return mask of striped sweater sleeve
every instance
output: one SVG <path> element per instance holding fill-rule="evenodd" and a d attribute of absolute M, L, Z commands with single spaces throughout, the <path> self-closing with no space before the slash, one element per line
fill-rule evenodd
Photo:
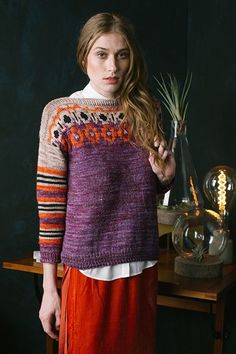
<path fill-rule="evenodd" d="M 39 241 L 41 262 L 54 263 L 60 262 L 60 258 L 65 226 L 66 201 L 67 189 L 67 155 L 61 145 L 59 140 L 55 138 L 53 127 L 56 123 L 58 117 L 52 100 L 52 102 L 47 105 L 43 111 L 39 136 L 39 147 L 37 173 L 37 195 L 39 222 Z"/>

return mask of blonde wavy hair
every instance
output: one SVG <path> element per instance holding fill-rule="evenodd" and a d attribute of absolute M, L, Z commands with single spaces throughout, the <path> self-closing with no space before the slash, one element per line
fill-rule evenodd
<path fill-rule="evenodd" d="M 162 161 L 160 159 L 154 146 L 154 140 L 156 137 L 160 140 L 164 140 L 164 134 L 161 127 L 160 114 L 160 108 L 159 104 L 151 94 L 147 86 L 147 68 L 142 54 L 137 44 L 135 37 L 133 27 L 124 18 L 119 15 L 110 13 L 99 13 L 89 19 L 82 28 L 79 37 L 77 49 L 77 61 L 83 71 L 86 73 L 86 63 L 87 57 L 95 41 L 102 35 L 108 33 L 119 33 L 125 40 L 128 46 L 130 54 L 130 63 L 128 71 L 120 89 L 119 94 L 121 104 L 124 114 L 124 122 L 128 122 L 135 143 L 154 155 L 155 161 L 162 165 Z"/>

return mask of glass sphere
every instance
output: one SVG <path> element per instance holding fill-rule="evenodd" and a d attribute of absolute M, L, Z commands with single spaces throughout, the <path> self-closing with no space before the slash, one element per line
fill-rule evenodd
<path fill-rule="evenodd" d="M 188 212 L 181 216 L 176 220 L 172 234 L 172 242 L 174 247 L 180 256 L 186 257 L 200 261 L 204 258 L 205 255 L 218 256 L 224 251 L 228 237 L 228 231 L 223 222 L 219 214 L 212 210 L 204 209 L 196 209 Z"/>

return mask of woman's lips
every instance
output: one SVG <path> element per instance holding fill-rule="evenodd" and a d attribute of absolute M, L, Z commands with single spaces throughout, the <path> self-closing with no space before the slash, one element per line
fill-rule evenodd
<path fill-rule="evenodd" d="M 109 84 L 116 84 L 118 81 L 118 77 L 106 77 L 108 78 L 104 78 L 105 82 L 107 82 Z"/>

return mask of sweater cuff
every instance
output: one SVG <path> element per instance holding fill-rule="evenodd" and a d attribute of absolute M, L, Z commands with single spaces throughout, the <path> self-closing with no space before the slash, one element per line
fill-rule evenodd
<path fill-rule="evenodd" d="M 60 263 L 61 261 L 61 247 L 50 247 L 50 249 L 48 249 L 48 247 L 40 245 L 40 262 L 45 263 L 52 263 L 50 264 Z"/>

